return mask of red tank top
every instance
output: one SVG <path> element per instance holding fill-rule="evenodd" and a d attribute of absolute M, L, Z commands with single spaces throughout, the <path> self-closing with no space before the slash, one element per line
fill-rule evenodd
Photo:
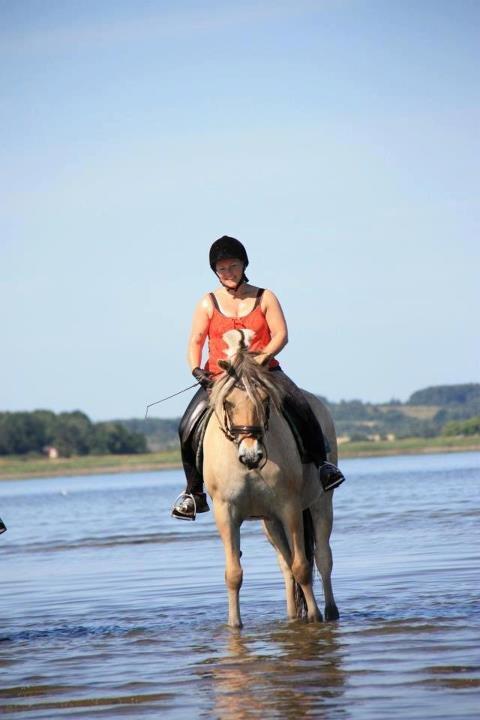
<path fill-rule="evenodd" d="M 223 372 L 218 365 L 218 359 L 228 359 L 226 352 L 227 346 L 223 339 L 223 334 L 232 329 L 248 330 L 255 332 L 249 345 L 249 351 L 262 351 L 271 340 L 271 334 L 264 314 L 259 303 L 265 289 L 260 288 L 257 293 L 254 307 L 251 312 L 242 317 L 230 317 L 225 315 L 220 311 L 217 300 L 214 294 L 210 293 L 214 308 L 208 331 L 208 359 L 204 368 L 215 374 Z M 268 364 L 270 368 L 278 366 L 278 361 L 273 357 Z"/>

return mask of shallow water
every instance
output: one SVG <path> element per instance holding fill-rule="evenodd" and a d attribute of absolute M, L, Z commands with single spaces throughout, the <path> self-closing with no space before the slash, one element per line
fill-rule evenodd
<path fill-rule="evenodd" d="M 184 484 L 179 471 L 125 475 L 0 482 L 0 513 L 9 529 L 0 539 L 1 573 L 0 668 L 0 714 L 17 719 L 100 718 L 313 718 L 478 718 L 480 714 L 480 506 L 480 453 L 461 454 L 350 460 L 341 465 L 349 481 L 335 493 L 336 518 L 332 543 L 335 564 L 334 587 L 342 619 L 337 623 L 314 625 L 286 622 L 282 579 L 272 550 L 255 522 L 243 527 L 242 544 L 245 577 L 242 595 L 243 632 L 226 629 L 226 601 L 222 547 L 210 513 L 189 524 L 169 518 L 169 505 Z M 321 600 L 321 583 L 317 580 L 317 597 Z"/>

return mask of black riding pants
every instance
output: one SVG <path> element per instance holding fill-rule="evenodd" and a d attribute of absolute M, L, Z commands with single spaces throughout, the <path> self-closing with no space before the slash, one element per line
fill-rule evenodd
<path fill-rule="evenodd" d="M 294 382 L 278 368 L 274 370 L 276 383 L 280 386 L 282 397 L 282 410 L 287 422 L 295 427 L 300 435 L 308 460 L 314 462 L 318 467 L 326 458 L 326 451 L 324 437 L 319 423 L 308 402 L 302 392 Z M 203 493 L 203 479 L 196 466 L 196 448 L 194 444 L 195 431 L 208 409 L 209 397 L 205 389 L 199 388 L 188 405 L 180 423 L 179 432 L 182 461 L 187 481 L 187 492 L 196 494 Z"/>
<path fill-rule="evenodd" d="M 196 467 L 196 449 L 193 442 L 195 433 L 201 420 L 208 410 L 209 402 L 209 397 L 207 391 L 201 386 L 195 394 L 188 405 L 179 425 L 179 434 L 181 449 L 182 462 L 187 482 L 186 491 L 193 494 L 199 494 L 203 492 L 203 479 Z"/>

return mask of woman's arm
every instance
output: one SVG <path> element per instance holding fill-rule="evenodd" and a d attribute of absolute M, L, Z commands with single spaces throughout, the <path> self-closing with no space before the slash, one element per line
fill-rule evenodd
<path fill-rule="evenodd" d="M 192 327 L 188 345 L 187 359 L 191 370 L 195 369 L 201 365 L 203 347 L 207 336 L 211 313 L 211 301 L 206 295 L 198 304 L 194 312 L 192 323 Z"/>
<path fill-rule="evenodd" d="M 281 305 L 274 293 L 269 290 L 265 290 L 262 299 L 262 307 L 271 335 L 271 340 L 263 350 L 260 356 L 258 356 L 260 361 L 265 361 L 267 357 L 274 356 L 280 352 L 285 347 L 288 342 L 288 331 L 286 322 Z"/>

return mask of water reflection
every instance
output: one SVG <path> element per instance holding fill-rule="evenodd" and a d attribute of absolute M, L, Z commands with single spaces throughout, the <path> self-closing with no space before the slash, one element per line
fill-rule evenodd
<path fill-rule="evenodd" d="M 269 717 L 296 718 L 309 717 L 326 718 L 330 717 L 329 708 L 332 701 L 338 702 L 344 691 L 346 675 L 343 666 L 343 655 L 336 625 L 309 625 L 301 623 L 282 623 L 268 630 L 264 625 L 259 631 L 259 635 L 250 633 L 229 631 L 224 640 L 224 654 L 220 660 L 208 661 L 197 669 L 199 674 L 208 679 L 212 687 L 214 707 L 214 716 L 224 720 L 263 717 L 267 711 Z M 335 713 L 338 718 L 338 706 Z"/>

